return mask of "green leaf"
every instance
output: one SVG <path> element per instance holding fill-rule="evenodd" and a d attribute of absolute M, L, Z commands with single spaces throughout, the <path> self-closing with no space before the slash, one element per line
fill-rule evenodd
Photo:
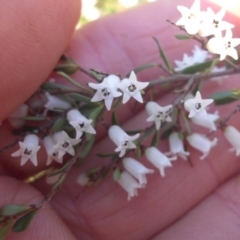
<path fill-rule="evenodd" d="M 41 89 L 46 90 L 69 90 L 69 87 L 62 85 L 58 83 L 52 82 L 46 82 L 41 85 Z"/>
<path fill-rule="evenodd" d="M 116 111 L 113 111 L 112 114 L 112 122 L 111 120 L 112 125 L 119 125 L 119 123 L 117 117 Z"/>
<path fill-rule="evenodd" d="M 93 109 L 89 115 L 89 117 L 88 118 L 93 120 L 94 124 L 93 122 L 92 125 L 95 125 L 96 120 L 101 113 L 104 108 L 104 105 L 99 105 L 99 106 Z"/>
<path fill-rule="evenodd" d="M 142 155 L 142 151 L 140 146 L 138 144 L 135 152 L 137 158 L 140 158 Z"/>
<path fill-rule="evenodd" d="M 116 152 L 112 152 L 114 153 L 101 153 L 95 155 L 102 158 L 106 158 L 116 155 Z"/>
<path fill-rule="evenodd" d="M 10 232 L 12 224 L 13 224 L 13 219 L 10 218 L 6 224 L 2 227 L 0 229 L 0 240 L 4 240 Z"/>
<path fill-rule="evenodd" d="M 177 38 L 175 39 L 182 40 L 187 40 L 191 39 L 191 37 L 187 35 L 182 35 L 178 34 L 174 36 Z"/>
<path fill-rule="evenodd" d="M 15 223 L 12 229 L 15 232 L 21 232 L 26 230 L 29 225 L 36 214 L 38 210 L 34 210 L 30 212 L 19 218 Z"/>
<path fill-rule="evenodd" d="M 120 177 L 121 173 L 121 171 L 119 167 L 116 167 L 114 171 L 113 172 L 113 177 L 114 181 L 118 181 Z"/>
<path fill-rule="evenodd" d="M 91 90 L 88 88 L 84 86 L 78 82 L 77 82 L 68 75 L 63 72 L 57 72 L 57 74 L 61 76 L 67 80 L 75 86 L 83 90 L 91 93 Z"/>
<path fill-rule="evenodd" d="M 160 131 L 158 131 L 160 130 L 156 131 L 152 139 L 151 146 L 156 146 L 154 147 L 158 146 L 159 140 L 159 135 Z"/>
<path fill-rule="evenodd" d="M 229 103 L 240 99 L 240 94 L 239 90 L 234 90 L 236 91 L 228 91 L 218 92 L 211 95 L 210 98 L 214 99 L 214 103 L 217 105 L 229 104 L 227 103 Z"/>
<path fill-rule="evenodd" d="M 134 142 L 137 144 L 141 143 L 141 141 L 147 138 L 152 135 L 155 130 L 155 124 L 150 127 L 146 129 L 146 131 Z"/>
<path fill-rule="evenodd" d="M 0 216 L 13 216 L 22 212 L 24 212 L 30 209 L 30 206 L 26 205 L 20 205 L 8 204 L 10 205 L 6 205 L 0 208 Z"/>
<path fill-rule="evenodd" d="M 95 140 L 95 135 L 92 135 L 92 138 L 88 141 L 87 141 L 83 147 L 81 152 L 79 156 L 80 160 L 82 158 L 85 158 L 88 154 L 92 148 L 93 145 Z"/>
<path fill-rule="evenodd" d="M 172 67 L 163 50 L 161 47 L 161 46 L 157 38 L 153 37 L 153 38 L 157 44 L 160 55 L 160 56 L 164 62 L 166 66 L 169 71 L 172 71 L 173 68 Z"/>
<path fill-rule="evenodd" d="M 90 103 L 91 101 L 91 99 L 90 98 L 78 93 L 70 93 L 69 96 L 73 98 L 73 99 L 78 101 L 81 102 Z"/>
<path fill-rule="evenodd" d="M 50 118 L 42 116 L 24 116 L 26 117 L 22 117 L 21 120 L 30 121 L 39 121 L 50 120 Z"/>
<path fill-rule="evenodd" d="M 75 73 L 79 70 L 79 66 L 75 65 L 77 64 L 71 63 L 64 63 L 66 64 L 61 64 L 57 65 L 54 69 L 55 72 L 59 72 L 60 71 L 65 73 L 71 75 Z"/>
<path fill-rule="evenodd" d="M 162 131 L 161 138 L 162 140 L 168 138 L 171 133 L 172 133 L 175 128 L 175 125 L 171 124 L 167 124 L 166 126 Z"/>
<path fill-rule="evenodd" d="M 61 117 L 59 118 L 58 118 L 52 127 L 50 131 L 52 132 L 50 133 L 53 133 L 58 132 L 63 130 L 64 128 L 68 123 L 67 119 L 65 117 Z"/>
<path fill-rule="evenodd" d="M 183 111 L 181 111 L 181 114 L 185 125 L 186 129 L 187 130 L 189 135 L 191 135 L 191 130 L 188 119 Z"/>
<path fill-rule="evenodd" d="M 216 62 L 217 61 L 215 58 L 214 60 L 210 60 L 202 63 L 192 65 L 192 66 L 186 68 L 181 72 L 184 74 L 193 74 L 199 72 L 203 72 L 201 71 L 207 70 L 213 66 Z"/>
<path fill-rule="evenodd" d="M 146 64 L 138 67 L 134 69 L 126 75 L 126 78 L 127 76 L 128 78 L 133 70 L 136 74 L 146 69 L 155 67 L 158 65 L 155 63 L 149 63 L 151 64 Z"/>
<path fill-rule="evenodd" d="M 54 191 L 61 186 L 61 185 L 66 178 L 66 174 L 62 174 L 61 176 L 60 174 L 58 181 L 53 185 L 55 186 L 53 186 L 51 191 Z"/>

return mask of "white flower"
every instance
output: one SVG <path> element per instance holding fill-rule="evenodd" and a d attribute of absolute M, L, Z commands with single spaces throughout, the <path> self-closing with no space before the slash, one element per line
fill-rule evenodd
<path fill-rule="evenodd" d="M 207 113 L 205 109 L 207 106 L 213 102 L 213 99 L 202 99 L 200 92 L 198 91 L 195 96 L 195 98 L 186 100 L 184 103 L 184 106 L 187 111 L 190 112 L 188 116 L 189 118 L 193 118 L 191 117 L 195 116 L 201 112 L 202 112 L 202 116 L 205 118 L 207 118 Z"/>
<path fill-rule="evenodd" d="M 50 94 L 51 93 L 46 92 L 45 94 L 47 98 L 47 103 L 45 104 L 45 108 L 46 108 L 53 111 L 57 109 L 70 109 L 71 107 L 70 103 L 67 102 L 57 97 Z"/>
<path fill-rule="evenodd" d="M 69 124 L 70 124 L 75 128 L 76 132 L 76 139 L 78 139 L 82 136 L 83 132 L 89 133 L 92 134 L 96 134 L 96 132 L 94 128 L 92 127 L 91 122 L 92 124 L 92 119 L 88 119 L 83 115 L 76 109 L 71 109 L 73 110 L 68 111 L 67 116 L 67 120 L 68 118 Z"/>
<path fill-rule="evenodd" d="M 64 131 L 60 131 L 62 132 L 57 132 L 53 134 L 53 139 L 55 143 L 55 147 L 54 145 L 55 151 L 59 152 L 58 153 L 58 159 L 60 159 L 67 153 L 68 153 L 73 156 L 75 155 L 75 151 L 73 147 L 81 141 L 81 139 L 74 139 L 70 138 L 66 132 Z"/>
<path fill-rule="evenodd" d="M 87 186 L 89 182 L 89 178 L 86 173 L 82 173 L 78 176 L 77 181 L 77 183 L 81 186 Z"/>
<path fill-rule="evenodd" d="M 192 61 L 192 65 L 194 64 L 201 63 L 205 62 L 207 59 L 211 57 L 211 56 L 208 51 L 203 50 L 203 49 L 196 45 L 195 45 L 193 50 L 192 53 L 193 51 Z"/>
<path fill-rule="evenodd" d="M 209 52 L 220 55 L 220 61 L 224 60 L 228 54 L 230 56 L 234 59 L 237 60 L 238 58 L 238 54 L 236 49 L 234 48 L 240 44 L 240 38 L 232 38 L 232 32 L 231 30 L 227 30 L 225 36 L 226 37 L 214 37 L 209 40 L 206 46 Z"/>
<path fill-rule="evenodd" d="M 169 137 L 169 142 L 170 152 L 164 154 L 168 155 L 173 154 L 178 156 L 184 160 L 187 160 L 187 156 L 189 156 L 189 152 L 186 152 L 184 149 L 183 141 L 179 138 L 179 136 L 178 132 L 172 132 Z"/>
<path fill-rule="evenodd" d="M 37 153 L 40 148 L 39 143 L 39 137 L 34 134 L 30 134 L 26 136 L 25 137 L 23 141 L 24 142 L 19 142 L 20 149 L 10 155 L 13 157 L 17 157 L 21 156 L 21 166 L 23 165 L 30 159 L 31 163 L 32 162 L 36 167 L 38 163 L 37 160 Z"/>
<path fill-rule="evenodd" d="M 28 105 L 24 104 L 23 104 L 18 108 L 7 118 L 10 124 L 13 128 L 19 128 L 23 126 L 25 122 L 25 120 L 20 119 L 28 115 L 28 111 L 29 109 Z"/>
<path fill-rule="evenodd" d="M 90 83 L 88 84 L 89 86 L 97 91 L 91 100 L 92 102 L 96 102 L 104 100 L 107 110 L 110 110 L 114 98 L 121 96 L 122 94 L 121 92 L 117 91 L 120 80 L 118 76 L 114 75 L 109 75 L 108 77 L 104 78 L 102 82 L 98 84 L 94 83 Z"/>
<path fill-rule="evenodd" d="M 177 6 L 177 8 L 180 12 L 182 16 L 176 23 L 177 26 L 184 26 L 186 31 L 190 34 L 197 34 L 200 28 L 200 23 L 202 19 L 202 14 L 200 10 L 200 0 L 195 0 L 193 4 L 190 9 L 184 6 Z"/>
<path fill-rule="evenodd" d="M 154 171 L 154 170 L 146 168 L 145 166 L 136 160 L 132 158 L 128 157 L 123 159 L 123 165 L 126 170 L 132 175 L 136 178 L 137 178 L 140 184 L 143 185 L 147 183 L 146 174 L 153 173 Z"/>
<path fill-rule="evenodd" d="M 189 145 L 203 153 L 203 155 L 199 158 L 202 160 L 207 157 L 212 147 L 216 146 L 218 140 L 215 137 L 213 141 L 211 141 L 206 137 L 203 135 L 197 133 L 193 133 L 187 137 L 187 142 L 188 140 Z"/>
<path fill-rule="evenodd" d="M 199 113 L 195 116 L 191 118 L 192 122 L 197 125 L 210 129 L 212 131 L 216 131 L 217 128 L 216 127 L 214 122 L 218 119 L 219 119 L 219 116 L 217 112 L 213 114 L 209 113 L 207 113 L 207 117 L 205 117 L 205 115 L 201 112 Z"/>
<path fill-rule="evenodd" d="M 162 107 L 155 102 L 151 101 L 146 104 L 145 108 L 149 116 L 147 119 L 148 122 L 150 122 L 154 121 L 156 126 L 156 129 L 159 130 L 161 126 L 161 123 L 166 122 L 171 122 L 172 120 L 170 116 L 169 116 L 171 112 L 172 106 L 173 105 L 169 105 Z"/>
<path fill-rule="evenodd" d="M 234 25 L 222 20 L 226 12 L 226 9 L 222 8 L 216 15 L 213 10 L 209 7 L 207 10 L 207 14 L 205 14 L 205 15 L 202 22 L 200 26 L 199 35 L 203 37 L 209 36 L 212 35 L 219 36 L 223 30 L 229 30 L 233 28 L 234 26 Z"/>
<path fill-rule="evenodd" d="M 156 167 L 158 168 L 162 177 L 166 176 L 165 175 L 165 169 L 166 167 L 170 167 L 172 166 L 171 161 L 177 159 L 177 157 L 175 156 L 171 158 L 169 158 L 158 150 L 158 149 L 154 147 L 150 147 L 145 150 L 145 155 L 148 160 Z"/>
<path fill-rule="evenodd" d="M 120 126 L 114 125 L 109 128 L 108 133 L 111 140 L 115 143 L 117 147 L 115 150 L 115 152 L 120 152 L 119 157 L 122 157 L 125 153 L 127 148 L 128 149 L 132 149 L 136 148 L 136 145 L 132 142 L 137 139 L 140 135 L 139 133 L 134 135 L 135 136 L 130 136 L 119 127 Z"/>
<path fill-rule="evenodd" d="M 174 61 L 177 66 L 177 67 L 174 68 L 175 71 L 178 72 L 183 70 L 188 67 L 193 65 L 193 61 L 192 57 L 187 55 L 187 54 L 184 53 L 183 58 L 183 60 L 182 61 L 176 60 Z"/>
<path fill-rule="evenodd" d="M 118 182 L 123 189 L 128 192 L 128 200 L 130 200 L 132 196 L 133 197 L 138 195 L 137 189 L 140 188 L 142 188 L 142 185 L 137 182 L 128 172 L 124 171 L 121 174 L 119 180 L 118 178 Z"/>
<path fill-rule="evenodd" d="M 137 81 L 137 78 L 134 71 L 132 71 L 129 78 L 126 78 L 121 81 L 118 86 L 123 92 L 123 99 L 122 103 L 124 104 L 132 97 L 136 100 L 141 103 L 143 103 L 143 101 L 142 96 L 140 91 L 148 86 L 149 82 L 141 82 Z"/>
<path fill-rule="evenodd" d="M 52 137 L 53 136 L 45 136 L 43 140 L 43 144 L 46 150 L 48 157 L 46 165 L 50 165 L 52 162 L 54 160 L 60 163 L 62 163 L 63 160 L 61 156 L 61 158 L 58 158 L 58 148 L 57 150 L 56 145 Z"/>
<path fill-rule="evenodd" d="M 236 156 L 239 156 L 240 154 L 240 133 L 235 127 L 231 126 L 227 126 L 224 130 L 224 134 L 225 138 L 229 141 L 228 142 L 234 147 L 229 150 L 230 151 L 236 151 Z"/>

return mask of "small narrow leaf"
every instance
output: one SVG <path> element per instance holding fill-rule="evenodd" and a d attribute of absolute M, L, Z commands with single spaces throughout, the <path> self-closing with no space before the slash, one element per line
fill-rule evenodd
<path fill-rule="evenodd" d="M 191 39 L 191 37 L 187 35 L 182 35 L 178 34 L 180 35 L 175 35 L 176 39 L 181 40 L 187 40 Z"/>
<path fill-rule="evenodd" d="M 90 103 L 91 101 L 91 99 L 90 98 L 78 93 L 70 93 L 69 96 L 73 98 L 73 99 L 78 101 L 81 102 Z"/>
<path fill-rule="evenodd" d="M 63 130 L 64 128 L 68 123 L 67 119 L 65 117 L 61 117 L 59 118 L 58 118 L 52 127 L 50 131 L 52 132 L 50 133 L 53 133 L 58 132 Z"/>
<path fill-rule="evenodd" d="M 119 167 L 116 167 L 114 171 L 113 172 L 113 177 L 114 181 L 118 181 L 120 177 L 121 173 L 121 171 Z"/>
<path fill-rule="evenodd" d="M 12 229 L 15 232 L 21 232 L 26 230 L 34 217 L 36 214 L 38 210 L 34 210 L 30 212 L 19 218 L 15 223 Z"/>
<path fill-rule="evenodd" d="M 10 205 L 6 205 L 0 208 L 0 216 L 13 216 L 22 212 L 24 212 L 30 209 L 30 206 L 26 205 L 20 205 L 8 204 Z"/>
<path fill-rule="evenodd" d="M 159 140 L 159 135 L 160 131 L 158 130 L 157 130 L 154 135 L 152 139 L 151 146 L 155 146 L 154 147 L 158 146 Z"/>
<path fill-rule="evenodd" d="M 136 73 L 138 73 L 146 69 L 155 67 L 158 65 L 155 63 L 149 63 L 151 64 L 146 64 L 138 67 L 134 69 L 125 76 L 128 77 L 129 77 L 131 72 L 134 71 Z"/>
<path fill-rule="evenodd" d="M 30 121 L 38 121 L 51 120 L 47 117 L 41 116 L 24 116 L 26 117 L 22 117 L 21 120 Z"/>
<path fill-rule="evenodd" d="M 116 111 L 113 111 L 112 114 L 112 122 L 111 120 L 112 125 L 119 125 L 119 123 L 117 117 Z"/>
<path fill-rule="evenodd" d="M 142 155 L 142 151 L 140 146 L 138 145 L 135 152 L 137 158 L 140 158 Z"/>
<path fill-rule="evenodd" d="M 116 152 L 112 152 L 114 153 L 100 153 L 95 156 L 97 156 L 102 158 L 106 158 L 116 155 Z"/>
<path fill-rule="evenodd" d="M 7 223 L 2 227 L 0 229 L 0 240 L 4 240 L 10 232 L 12 224 L 13 224 L 13 220 L 11 219 L 9 219 Z"/>
<path fill-rule="evenodd" d="M 93 145 L 95 140 L 95 135 L 92 135 L 92 138 L 88 141 L 87 141 L 83 147 L 81 152 L 79 156 L 80 160 L 82 158 L 85 158 L 88 154 L 92 148 Z"/>
<path fill-rule="evenodd" d="M 52 82 L 46 82 L 41 85 L 41 89 L 46 90 L 62 90 L 66 89 L 64 90 L 69 90 L 69 87 L 62 85 L 58 83 Z"/>
<path fill-rule="evenodd" d="M 181 115 L 183 119 L 186 129 L 187 130 L 189 135 L 191 134 L 191 130 L 188 119 L 184 113 L 184 112 L 181 111 Z"/>
<path fill-rule="evenodd" d="M 233 91 L 225 91 L 221 92 L 218 92 L 211 95 L 210 98 L 214 99 L 214 103 L 217 105 L 221 105 L 229 103 L 240 99 L 240 95 Z"/>
<path fill-rule="evenodd" d="M 153 37 L 153 38 L 157 44 L 160 55 L 160 56 L 164 62 L 166 66 L 169 71 L 173 71 L 171 70 L 173 69 L 169 61 L 166 56 L 166 55 L 163 50 L 157 38 Z"/>
<path fill-rule="evenodd" d="M 167 127 L 166 128 L 162 130 L 161 139 L 163 140 L 169 137 L 170 134 L 174 131 L 175 127 L 175 125 L 171 124 L 167 124 Z"/>
<path fill-rule="evenodd" d="M 59 72 L 60 71 L 65 73 L 71 75 L 75 73 L 79 70 L 79 66 L 75 65 L 77 64 L 71 63 L 64 63 L 66 64 L 61 64 L 57 65 L 54 69 L 55 72 Z"/>

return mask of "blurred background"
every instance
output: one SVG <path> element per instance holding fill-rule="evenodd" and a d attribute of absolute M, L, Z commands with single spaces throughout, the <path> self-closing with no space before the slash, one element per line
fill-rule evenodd
<path fill-rule="evenodd" d="M 153 2 L 157 0 L 82 0 L 82 15 L 78 25 L 77 28 L 79 28 L 90 21 L 96 20 L 97 19 L 103 16 L 117 12 L 120 12 L 132 7 L 148 2 Z"/>

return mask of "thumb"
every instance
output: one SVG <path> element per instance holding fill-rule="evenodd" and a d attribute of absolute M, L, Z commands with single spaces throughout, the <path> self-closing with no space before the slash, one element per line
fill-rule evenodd
<path fill-rule="evenodd" d="M 0 99 L 1 103 L 0 120 L 6 117 L 21 103 L 25 101 L 39 86 L 45 79 L 46 79 L 66 47 L 74 30 L 75 25 L 79 17 L 80 5 L 80 0 L 37 0 L 39 1 L 31 0 L 26 1 L 10 0 L 4 0 L 1 5 L 0 12 L 0 30 L 1 34 L 0 43 L 0 63 L 1 77 L 0 82 L 1 86 L 0 91 Z"/>

